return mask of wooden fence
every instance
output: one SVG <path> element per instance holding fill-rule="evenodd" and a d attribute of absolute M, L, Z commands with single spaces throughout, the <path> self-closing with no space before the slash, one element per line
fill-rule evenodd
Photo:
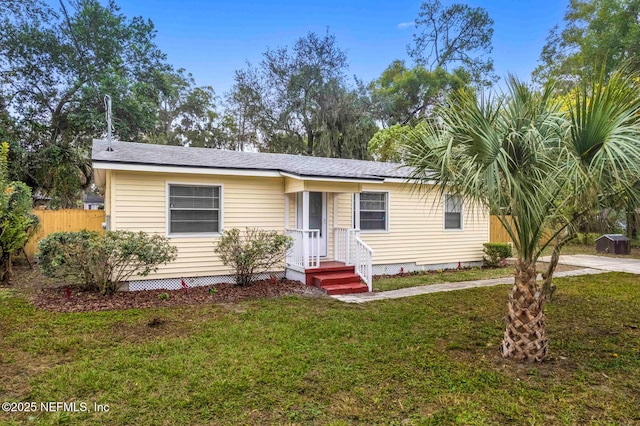
<path fill-rule="evenodd" d="M 497 216 L 492 215 L 490 218 L 490 242 L 504 243 L 508 243 L 512 242 L 511 238 L 500 222 Z M 545 243 L 553 236 L 552 232 L 545 232 L 542 237 L 541 242 Z M 511 218 L 507 216 L 507 221 L 511 222 Z"/>
<path fill-rule="evenodd" d="M 513 242 L 512 241 L 509 235 L 500 222 L 497 216 L 492 215 L 490 218 L 490 242 L 505 243 Z"/>
<path fill-rule="evenodd" d="M 33 213 L 40 218 L 40 224 L 38 232 L 29 241 L 25 247 L 25 252 L 29 257 L 33 257 L 37 249 L 37 243 L 48 235 L 55 232 L 66 232 L 78 231 L 84 229 L 91 231 L 96 231 L 103 232 L 102 223 L 105 222 L 105 214 L 104 210 L 74 210 L 35 210 Z"/>

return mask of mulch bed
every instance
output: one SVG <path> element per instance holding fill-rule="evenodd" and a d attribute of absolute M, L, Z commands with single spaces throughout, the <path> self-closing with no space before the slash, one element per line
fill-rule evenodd
<path fill-rule="evenodd" d="M 269 280 L 263 280 L 244 287 L 224 283 L 211 286 L 192 287 L 182 290 L 154 290 L 117 292 L 111 295 L 101 295 L 95 292 L 83 291 L 80 287 L 74 286 L 50 288 L 43 288 L 33 294 L 31 298 L 35 306 L 42 309 L 58 312 L 75 312 L 116 310 L 136 308 L 147 308 L 235 302 L 244 300 L 279 297 L 291 295 L 300 295 L 308 297 L 321 297 L 326 295 L 318 288 L 307 286 L 297 281 L 281 280 L 273 282 Z M 163 293 L 167 293 L 168 299 L 158 295 Z M 209 288 L 216 288 L 216 292 L 209 292 Z"/>

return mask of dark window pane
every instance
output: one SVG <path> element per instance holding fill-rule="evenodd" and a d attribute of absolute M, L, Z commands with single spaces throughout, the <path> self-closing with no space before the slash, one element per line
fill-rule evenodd
<path fill-rule="evenodd" d="M 458 213 L 462 211 L 462 202 L 461 198 L 457 196 L 448 195 L 446 196 L 445 205 L 445 212 L 456 213 Z"/>
<path fill-rule="evenodd" d="M 219 225 L 220 187 L 190 186 L 170 185 L 169 191 L 170 199 L 170 209 L 169 213 L 170 217 L 169 232 L 177 234 L 184 233 L 208 233 L 219 232 L 220 227 Z"/>
<path fill-rule="evenodd" d="M 381 192 L 369 192 L 360 194 L 360 229 L 365 230 L 386 230 L 387 202 L 386 198 L 388 194 Z"/>
<path fill-rule="evenodd" d="M 445 213 L 445 229 L 461 229 L 461 213 Z"/>
<path fill-rule="evenodd" d="M 361 193 L 360 196 L 360 200 L 363 201 L 384 201 L 385 199 L 386 193 L 375 193 L 367 192 L 365 193 Z"/>
<path fill-rule="evenodd" d="M 360 219 L 360 228 L 364 230 L 386 230 L 386 212 L 361 212 Z"/>

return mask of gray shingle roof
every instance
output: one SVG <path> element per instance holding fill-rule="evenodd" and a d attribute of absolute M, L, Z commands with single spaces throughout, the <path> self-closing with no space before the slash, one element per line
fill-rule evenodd
<path fill-rule="evenodd" d="M 595 240 L 597 241 L 604 238 L 608 239 L 612 241 L 629 241 L 629 239 L 625 236 L 621 234 L 605 234 Z"/>
<path fill-rule="evenodd" d="M 104 204 L 104 197 L 101 196 L 96 194 L 88 193 L 90 194 L 84 194 L 82 197 L 83 203 L 94 204 Z"/>
<path fill-rule="evenodd" d="M 106 162 L 113 163 L 206 168 L 218 168 L 244 170 L 276 171 L 288 173 L 303 177 L 381 180 L 385 178 L 407 178 L 410 174 L 410 168 L 396 163 L 386 163 L 370 161 L 303 156 L 299 155 L 243 152 L 204 148 L 197 148 L 124 142 L 112 142 L 113 151 L 107 151 L 107 141 L 94 139 L 92 157 L 94 163 Z"/>

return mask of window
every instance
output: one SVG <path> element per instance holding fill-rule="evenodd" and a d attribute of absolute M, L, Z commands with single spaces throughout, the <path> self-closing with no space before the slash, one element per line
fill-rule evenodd
<path fill-rule="evenodd" d="M 169 234 L 192 234 L 215 233 L 220 232 L 221 213 L 220 208 L 220 202 L 221 186 L 213 186 L 169 185 Z"/>
<path fill-rule="evenodd" d="M 462 200 L 459 196 L 447 194 L 445 196 L 445 214 L 444 229 L 462 229 Z"/>
<path fill-rule="evenodd" d="M 388 194 L 385 192 L 364 192 L 360 194 L 360 230 L 388 230 L 388 207 L 387 198 Z"/>

